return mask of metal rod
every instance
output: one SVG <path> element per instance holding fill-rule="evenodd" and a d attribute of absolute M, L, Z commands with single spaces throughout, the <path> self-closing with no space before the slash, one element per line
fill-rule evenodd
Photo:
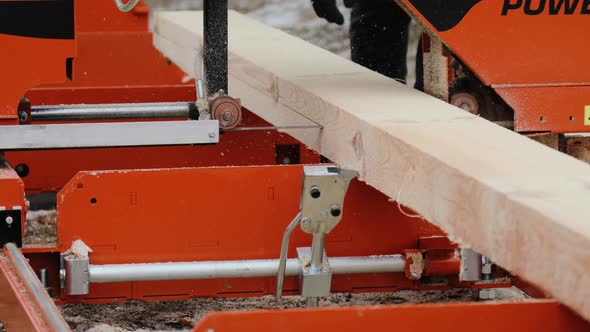
<path fill-rule="evenodd" d="M 224 90 L 228 94 L 228 0 L 205 0 L 203 4 L 203 13 L 204 17 L 203 21 L 204 41 L 203 45 L 204 51 L 204 71 L 208 95 L 212 96 L 220 90 Z"/>
<path fill-rule="evenodd" d="M 310 272 L 314 273 L 322 270 L 323 260 L 324 249 L 325 233 L 313 233 L 312 247 L 311 250 Z"/>
<path fill-rule="evenodd" d="M 311 308 L 317 308 L 319 305 L 319 297 L 309 297 L 307 298 L 306 299 L 306 307 Z"/>
<path fill-rule="evenodd" d="M 127 119 L 188 118 L 190 110 L 194 106 L 187 102 L 177 102 L 175 103 L 138 103 L 120 104 L 68 105 L 33 106 L 31 110 L 32 121 L 36 122 L 59 121 L 111 120 Z"/>
<path fill-rule="evenodd" d="M 41 284 L 39 280 L 31 268 L 26 259 L 16 245 L 12 243 L 8 243 L 5 247 L 8 253 L 8 256 L 13 266 L 17 272 L 28 291 L 30 296 L 35 299 L 47 323 L 52 331 L 71 331 L 67 323 L 66 323 L 58 309 Z"/>
<path fill-rule="evenodd" d="M 324 250 L 325 238 L 325 234 L 320 232 L 313 233 L 312 245 L 311 250 L 310 273 L 316 273 L 321 271 L 323 267 Z M 319 307 L 319 297 L 315 296 L 313 297 L 308 297 L 306 303 L 308 307 Z"/>
<path fill-rule="evenodd" d="M 290 238 L 292 233 L 296 227 L 299 223 L 301 218 L 301 211 L 299 211 L 295 218 L 290 222 L 285 231 L 283 235 L 277 276 L 277 283 L 276 298 L 280 299 L 282 295 L 283 286 L 285 273 L 285 269 L 287 260 L 287 256 Z"/>
<path fill-rule="evenodd" d="M 271 277 L 278 274 L 277 268 L 280 259 L 263 259 L 259 260 L 214 261 L 196 262 L 160 263 L 89 265 L 90 283 L 108 283 L 117 282 L 140 281 L 187 280 L 233 278 Z M 405 258 L 400 255 L 389 255 L 387 256 L 343 257 L 336 257 L 330 258 L 330 264 L 333 274 L 389 273 L 404 272 Z M 301 270 L 299 259 L 286 259 L 284 276 L 298 276 Z"/>
<path fill-rule="evenodd" d="M 227 129 L 224 129 L 224 131 L 264 131 L 282 130 L 303 129 L 320 129 L 324 128 L 320 125 L 307 125 L 305 126 L 269 126 L 247 127 L 239 127 Z"/>
<path fill-rule="evenodd" d="M 43 268 L 39 270 L 38 271 L 38 277 L 43 287 L 46 288 L 48 287 L 47 280 L 47 269 Z"/>

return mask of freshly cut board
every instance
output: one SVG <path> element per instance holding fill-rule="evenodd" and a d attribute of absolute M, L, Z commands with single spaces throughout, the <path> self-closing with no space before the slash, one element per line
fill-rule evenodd
<path fill-rule="evenodd" d="M 229 21 L 230 29 L 230 95 L 240 98 L 246 107 L 275 125 L 321 125 L 322 129 L 289 130 L 290 134 L 335 162 L 358 170 L 362 180 L 394 199 L 418 212 L 427 220 L 439 226 L 460 243 L 471 246 L 501 266 L 539 286 L 590 320 L 590 167 L 581 162 L 378 74 L 280 31 L 271 28 L 231 11 Z M 163 12 L 156 15 L 154 42 L 157 48 L 189 74 L 193 74 L 195 60 L 200 53 L 202 36 L 202 12 Z"/>

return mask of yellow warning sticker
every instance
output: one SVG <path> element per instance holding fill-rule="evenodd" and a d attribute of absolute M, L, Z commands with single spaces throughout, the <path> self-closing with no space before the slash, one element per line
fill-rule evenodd
<path fill-rule="evenodd" d="M 585 107 L 584 118 L 584 125 L 588 126 L 589 124 L 590 126 L 590 105 L 586 105 Z"/>

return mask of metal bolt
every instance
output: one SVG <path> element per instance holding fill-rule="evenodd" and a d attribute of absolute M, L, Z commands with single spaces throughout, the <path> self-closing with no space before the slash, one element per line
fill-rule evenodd
<path fill-rule="evenodd" d="M 216 133 L 214 132 L 209 132 L 208 136 L 211 138 L 212 138 L 216 137 Z"/>
<path fill-rule="evenodd" d="M 341 210 L 339 206 L 337 205 L 335 205 L 331 207 L 331 215 L 334 217 L 339 217 L 341 214 Z"/>
<path fill-rule="evenodd" d="M 319 198 L 321 195 L 321 193 L 318 187 L 317 186 L 313 186 L 310 190 L 310 195 L 315 199 Z"/>
<path fill-rule="evenodd" d="M 23 123 L 27 121 L 28 119 L 28 115 L 26 111 L 20 111 L 19 114 L 19 119 L 21 123 Z"/>
<path fill-rule="evenodd" d="M 9 225 L 11 225 L 14 221 L 12 217 L 11 216 L 7 216 L 5 219 L 6 223 Z"/>
<path fill-rule="evenodd" d="M 222 114 L 222 119 L 226 121 L 230 121 L 232 117 L 232 112 L 229 110 L 224 110 Z"/>
<path fill-rule="evenodd" d="M 416 272 L 411 272 L 410 276 L 412 280 L 413 279 L 418 279 L 419 276 L 418 275 Z"/>
<path fill-rule="evenodd" d="M 311 224 L 311 219 L 307 217 L 305 219 L 304 217 L 301 221 L 302 226 L 307 227 L 309 227 Z"/>

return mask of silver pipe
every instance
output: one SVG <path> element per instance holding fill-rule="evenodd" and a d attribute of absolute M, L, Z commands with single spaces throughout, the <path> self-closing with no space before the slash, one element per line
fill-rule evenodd
<path fill-rule="evenodd" d="M 143 119 L 166 118 L 188 118 L 191 107 L 190 103 L 186 102 L 177 102 L 173 103 L 140 103 L 118 104 L 92 104 L 68 105 L 33 106 L 31 110 L 32 122 L 61 121 L 109 120 L 126 119 Z"/>
<path fill-rule="evenodd" d="M 47 269 L 43 268 L 38 271 L 38 277 L 43 287 L 46 288 L 48 287 L 47 280 Z"/>
<path fill-rule="evenodd" d="M 309 308 L 315 308 L 319 307 L 319 297 L 307 297 L 306 300 L 306 307 Z"/>
<path fill-rule="evenodd" d="M 280 255 L 277 276 L 277 281 L 276 298 L 279 299 L 281 298 L 282 294 L 285 272 L 285 266 L 286 264 L 290 238 L 292 233 L 301 220 L 301 211 L 299 211 L 295 218 L 290 222 L 285 231 L 283 235 Z"/>
<path fill-rule="evenodd" d="M 161 263 L 123 264 L 89 265 L 90 283 L 102 283 L 140 281 L 185 280 L 232 278 L 270 277 L 278 275 L 279 259 L 262 259 L 260 260 L 218 261 L 193 262 Z M 345 257 L 337 257 L 329 258 L 332 274 L 386 273 L 404 272 L 405 259 L 400 255 L 389 255 L 387 256 Z M 285 270 L 285 276 L 298 276 L 301 270 L 299 259 L 286 259 Z"/>
<path fill-rule="evenodd" d="M 311 251 L 310 272 L 314 273 L 322 270 L 323 261 L 324 247 L 325 233 L 313 233 L 312 246 Z"/>
<path fill-rule="evenodd" d="M 202 79 L 197 79 L 196 89 L 197 93 L 197 99 L 200 100 L 207 100 L 207 98 L 203 81 Z"/>
<path fill-rule="evenodd" d="M 128 12 L 132 10 L 138 3 L 141 0 L 128 0 L 128 2 L 127 3 L 123 3 L 122 0 L 114 0 L 115 3 L 118 9 L 123 12 Z"/>
<path fill-rule="evenodd" d="M 325 238 L 325 234 L 318 232 L 313 233 L 312 245 L 311 250 L 310 273 L 316 273 L 321 271 L 323 267 L 324 250 Z M 306 304 L 308 308 L 319 307 L 319 297 L 315 296 L 307 297 Z"/>
<path fill-rule="evenodd" d="M 31 297 L 35 299 L 41 311 L 45 318 L 45 321 L 49 326 L 52 331 L 71 331 L 67 323 L 66 323 L 58 309 L 41 284 L 39 280 L 31 268 L 26 259 L 14 243 L 8 243 L 5 247 L 9 253 L 9 258 L 13 266 L 22 280 Z"/>

